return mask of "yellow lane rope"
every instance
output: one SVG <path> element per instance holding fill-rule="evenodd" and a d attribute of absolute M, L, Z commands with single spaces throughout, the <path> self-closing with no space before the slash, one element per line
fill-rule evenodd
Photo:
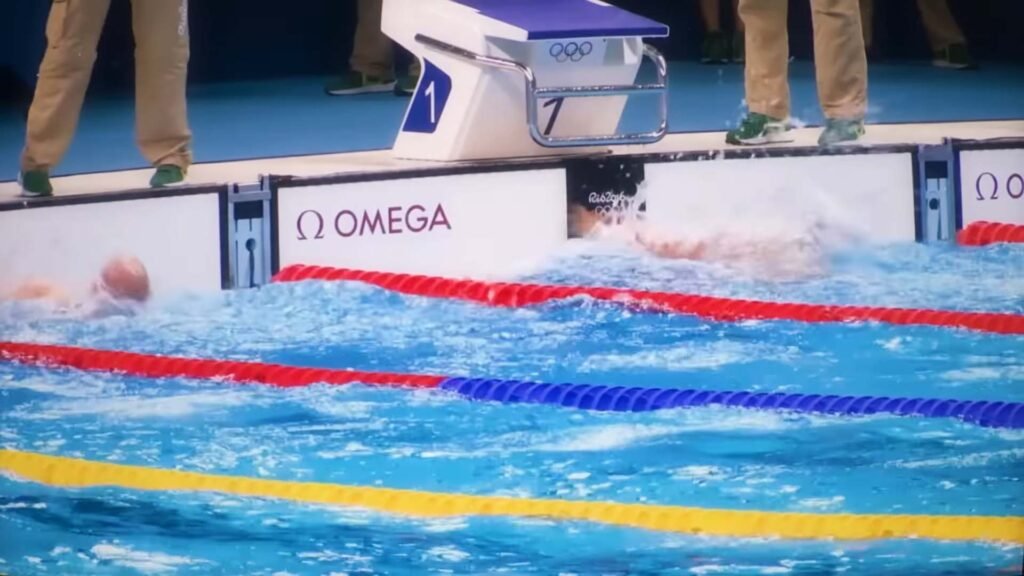
<path fill-rule="evenodd" d="M 789 539 L 817 539 L 862 540 L 912 538 L 943 540 L 1008 542 L 1024 544 L 1024 517 L 834 514 L 790 513 L 708 509 L 668 506 L 479 496 L 237 477 L 113 464 L 0 449 L 0 467 L 21 478 L 56 487 L 86 487 L 111 486 L 134 490 L 215 492 L 243 496 L 362 508 L 390 514 L 416 517 L 479 516 L 540 517 L 559 520 L 586 521 L 666 532 L 735 537 L 775 537 Z"/>

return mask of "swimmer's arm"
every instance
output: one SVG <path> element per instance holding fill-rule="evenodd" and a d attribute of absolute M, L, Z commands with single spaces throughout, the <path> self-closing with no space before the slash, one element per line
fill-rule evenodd
<path fill-rule="evenodd" d="M 707 257 L 708 251 L 708 247 L 705 242 L 698 241 L 696 242 L 674 241 L 666 242 L 654 240 L 646 237 L 642 234 L 638 233 L 635 240 L 646 250 L 659 257 L 669 259 L 701 260 Z"/>
<path fill-rule="evenodd" d="M 21 301 L 41 300 L 50 301 L 60 305 L 69 305 L 71 301 L 70 295 L 57 286 L 48 282 L 35 280 L 26 282 L 19 286 L 13 291 L 3 297 L 3 299 Z"/>
<path fill-rule="evenodd" d="M 681 259 L 696 260 L 708 258 L 708 247 L 706 242 L 700 241 L 691 243 L 682 241 L 663 242 L 648 237 L 643 231 L 635 233 L 635 241 L 646 250 L 659 257 L 670 259 Z M 606 219 L 596 213 L 578 205 L 571 205 L 569 222 L 570 235 L 588 237 L 596 234 L 607 224 Z"/>

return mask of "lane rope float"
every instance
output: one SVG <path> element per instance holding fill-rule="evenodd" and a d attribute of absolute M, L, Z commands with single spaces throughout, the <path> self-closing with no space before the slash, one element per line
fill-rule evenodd
<path fill-rule="evenodd" d="M 545 285 L 516 283 L 495 283 L 483 281 L 302 265 L 292 265 L 283 269 L 273 278 L 273 282 L 283 283 L 313 280 L 361 282 L 399 293 L 424 297 L 458 299 L 502 307 L 522 307 L 581 296 L 603 301 L 616 302 L 655 311 L 697 316 L 720 321 L 761 320 L 781 320 L 815 323 L 874 322 L 898 325 L 915 325 L 965 329 L 1002 334 L 1024 334 L 1024 315 L 1005 313 L 791 303 L 759 301 L 697 295 L 602 287 Z"/>
<path fill-rule="evenodd" d="M 1024 517 L 801 513 L 708 509 L 676 506 L 484 496 L 238 477 L 90 461 L 4 449 L 0 451 L 0 468 L 20 478 L 49 486 L 67 488 L 111 487 L 144 491 L 214 492 L 245 497 L 266 498 L 313 504 L 346 506 L 411 517 L 487 516 L 544 518 L 565 521 L 580 521 L 683 534 L 748 538 L 868 540 L 918 538 L 945 541 L 986 541 L 1024 544 Z"/>
<path fill-rule="evenodd" d="M 329 369 L 318 369 L 257 362 L 204 359 L 92 349 L 79 347 L 25 343 L 0 342 L 0 357 L 26 364 L 70 368 L 90 371 L 113 372 L 139 377 L 154 378 L 181 377 L 199 379 L 218 379 L 241 383 L 257 383 L 280 387 L 298 387 L 316 384 L 343 385 L 357 383 L 385 386 L 396 386 L 418 388 L 436 388 L 446 377 L 439 376 Z"/>
<path fill-rule="evenodd" d="M 957 243 L 966 246 L 986 246 L 999 243 L 1024 243 L 1024 225 L 983 221 L 978 221 L 972 223 L 957 233 Z"/>
<path fill-rule="evenodd" d="M 984 427 L 1024 429 L 1024 403 L 924 398 L 883 397 L 612 386 L 456 377 L 312 368 L 253 362 L 185 358 L 40 344 L 0 342 L 0 358 L 25 364 L 117 373 L 148 378 L 181 377 L 199 379 L 216 379 L 239 383 L 258 383 L 281 387 L 293 387 L 320 384 L 336 385 L 361 384 L 418 388 L 438 388 L 474 400 L 507 403 L 543 404 L 597 411 L 643 412 L 667 409 L 716 406 L 829 415 L 859 416 L 877 414 L 957 419 Z"/>

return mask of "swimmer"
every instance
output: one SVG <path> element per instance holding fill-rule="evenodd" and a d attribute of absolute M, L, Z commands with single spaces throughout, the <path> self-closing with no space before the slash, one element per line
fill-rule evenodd
<path fill-rule="evenodd" d="M 6 296 L 5 300 L 46 302 L 61 310 L 70 310 L 89 311 L 92 315 L 130 312 L 134 308 L 147 302 L 151 295 L 150 281 L 147 270 L 140 260 L 134 257 L 118 256 L 108 261 L 102 268 L 98 277 L 91 285 L 89 296 L 85 301 L 76 302 L 66 290 L 50 282 L 39 280 L 31 280 L 24 283 Z"/>
<path fill-rule="evenodd" d="M 626 242 L 656 257 L 671 260 L 688 260 L 724 264 L 759 276 L 778 280 L 807 278 L 822 275 L 824 266 L 824 256 L 821 248 L 813 238 L 787 239 L 754 241 L 722 235 L 689 240 L 661 238 L 636 218 L 628 219 L 621 214 L 604 216 L 575 203 L 570 209 L 570 230 L 573 235 L 584 238 L 610 238 Z"/>
<path fill-rule="evenodd" d="M 151 295 L 150 281 L 147 270 L 138 258 L 120 256 L 110 260 L 101 271 L 100 276 L 92 286 L 93 295 L 102 295 L 117 300 L 133 301 L 141 304 L 147 302 Z"/>

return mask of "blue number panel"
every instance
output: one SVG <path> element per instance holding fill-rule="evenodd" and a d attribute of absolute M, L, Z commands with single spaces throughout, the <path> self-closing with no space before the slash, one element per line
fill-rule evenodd
<path fill-rule="evenodd" d="M 409 112 L 402 130 L 406 132 L 426 133 L 431 134 L 435 132 L 444 111 L 452 89 L 452 80 L 449 75 L 428 60 L 424 60 L 424 65 L 421 79 L 412 100 Z"/>

